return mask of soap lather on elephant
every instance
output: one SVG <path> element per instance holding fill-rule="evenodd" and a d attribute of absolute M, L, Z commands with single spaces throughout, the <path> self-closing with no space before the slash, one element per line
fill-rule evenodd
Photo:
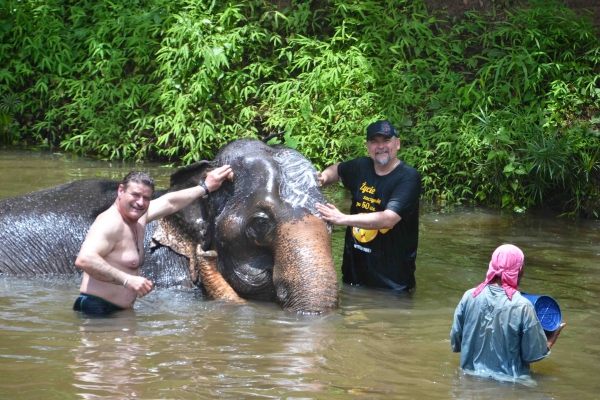
<path fill-rule="evenodd" d="M 222 148 L 212 162 L 201 161 L 180 169 L 171 176 L 170 193 L 197 186 L 210 170 L 229 164 L 234 172 L 234 181 L 225 180 L 219 190 L 162 219 L 147 224 L 143 241 L 146 255 L 141 274 L 159 288 L 177 285 L 201 287 L 213 298 L 241 298 L 277 301 L 284 309 L 307 313 L 317 313 L 338 308 L 338 279 L 331 253 L 331 227 L 319 217 L 315 204 L 327 202 L 320 192 L 314 167 L 299 153 L 283 146 L 268 146 L 259 140 L 240 139 Z M 0 200 L 0 273 L 14 275 L 73 274 L 78 272 L 74 262 L 88 230 L 94 219 L 114 202 L 119 183 L 100 179 L 78 181 L 22 196 Z"/>

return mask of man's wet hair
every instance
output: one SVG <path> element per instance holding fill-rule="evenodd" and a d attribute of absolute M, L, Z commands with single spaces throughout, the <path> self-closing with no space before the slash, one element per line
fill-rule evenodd
<path fill-rule="evenodd" d="M 126 175 L 121 183 L 125 189 L 127 188 L 129 183 L 133 182 L 147 186 L 151 188 L 154 193 L 155 186 L 153 178 L 147 173 L 139 171 L 132 171 Z"/>

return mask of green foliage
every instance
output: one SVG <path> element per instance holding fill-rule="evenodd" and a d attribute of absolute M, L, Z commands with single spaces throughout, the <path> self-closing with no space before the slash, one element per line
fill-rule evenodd
<path fill-rule="evenodd" d="M 20 119 L 22 134 L 40 144 L 50 146 L 60 145 L 66 150 L 83 153 L 93 153 L 102 158 L 142 158 L 146 156 L 147 146 L 154 138 L 151 122 L 157 113 L 158 94 L 151 79 L 155 63 L 155 54 L 159 46 L 158 35 L 161 29 L 162 16 L 170 12 L 169 6 L 156 3 L 143 7 L 136 1 L 124 1 L 119 3 L 80 1 L 74 4 L 60 0 L 53 0 L 41 3 L 35 1 L 19 2 L 8 1 L 2 13 L 4 19 L 0 25 L 8 24 L 13 28 L 2 33 L 4 45 L 0 54 L 6 68 L 0 78 L 0 90 L 18 93 L 23 100 L 23 112 Z"/>
<path fill-rule="evenodd" d="M 0 97 L 0 143 L 7 144 L 12 144 L 18 141 L 20 138 L 17 127 L 18 124 L 14 120 L 12 116 L 20 110 L 22 102 L 20 98 L 10 93 L 6 93 Z"/>
<path fill-rule="evenodd" d="M 277 79 L 284 74 L 284 67 L 276 60 L 275 53 L 277 47 L 282 45 L 282 38 L 277 32 L 277 27 L 285 17 L 267 7 L 261 10 L 262 1 L 211 3 L 189 2 L 181 13 L 172 15 L 170 25 L 156 59 L 159 66 L 153 76 L 158 83 L 162 114 L 155 124 L 159 154 L 171 157 L 181 157 L 185 163 L 212 156 L 217 149 L 228 141 L 241 137 L 256 137 L 261 133 L 262 117 L 260 100 L 266 83 Z"/>
<path fill-rule="evenodd" d="M 469 201 L 517 210 L 543 206 L 559 206 L 565 213 L 599 215 L 600 48 L 598 34 L 589 21 L 576 16 L 559 1 L 531 1 L 528 8 L 506 9 L 507 2 L 498 2 L 503 18 L 469 13 L 463 20 L 449 25 L 442 15 L 431 16 L 421 0 L 328 0 L 298 1 L 282 14 L 267 0 L 215 1 L 165 0 L 105 2 L 51 0 L 43 2 L 27 0 L 0 2 L 0 59 L 4 67 L 0 72 L 0 125 L 3 143 L 26 142 L 109 159 L 166 159 L 184 164 L 212 156 L 225 142 L 242 137 L 265 137 L 275 132 L 285 132 L 274 139 L 298 149 L 320 168 L 335 162 L 365 154 L 364 131 L 369 122 L 383 118 L 391 120 L 402 134 L 402 158 L 423 172 L 424 196 L 454 204 Z"/>

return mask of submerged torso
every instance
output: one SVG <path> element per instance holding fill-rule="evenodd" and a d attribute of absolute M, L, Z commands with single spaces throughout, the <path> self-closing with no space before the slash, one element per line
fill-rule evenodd
<path fill-rule="evenodd" d="M 112 239 L 116 242 L 110 253 L 104 257 L 105 261 L 113 267 L 133 276 L 139 276 L 145 259 L 143 241 L 145 226 L 145 217 L 130 225 L 122 218 L 116 207 L 111 207 L 99 216 L 99 223 L 106 223 L 117 224 L 116 234 Z M 94 295 L 102 298 L 114 304 L 124 308 L 132 308 L 137 296 L 135 292 L 124 287 L 95 279 L 84 272 L 80 289 L 82 293 Z"/>

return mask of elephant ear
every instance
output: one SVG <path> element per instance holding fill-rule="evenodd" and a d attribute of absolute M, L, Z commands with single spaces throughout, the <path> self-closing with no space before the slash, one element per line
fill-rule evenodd
<path fill-rule="evenodd" d="M 154 243 L 169 247 L 174 251 L 187 257 L 190 261 L 190 273 L 192 281 L 197 282 L 199 277 L 196 266 L 196 248 L 199 244 L 204 248 L 209 248 L 211 234 L 209 230 L 212 224 L 207 223 L 210 217 L 208 210 L 208 201 L 205 197 L 193 202 L 185 208 L 173 214 L 159 220 L 152 237 Z M 169 193 L 195 186 L 206 177 L 207 172 L 211 169 L 212 165 L 210 161 L 200 161 L 182 168 L 171 175 Z"/>

